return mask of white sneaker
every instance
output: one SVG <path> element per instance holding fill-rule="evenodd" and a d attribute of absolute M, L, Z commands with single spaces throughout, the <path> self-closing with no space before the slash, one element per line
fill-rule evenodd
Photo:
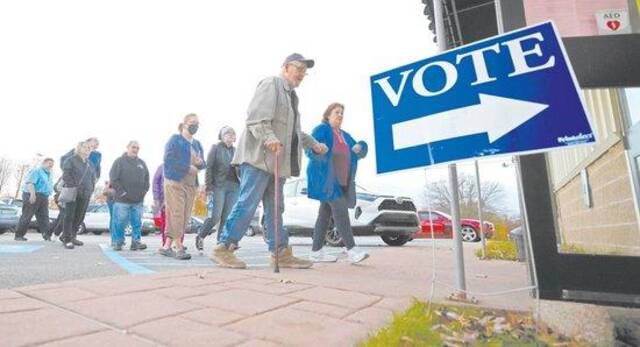
<path fill-rule="evenodd" d="M 353 248 L 347 251 L 348 256 L 349 260 L 352 264 L 358 263 L 368 258 L 369 254 L 366 252 L 361 250 L 356 247 L 353 247 Z"/>
<path fill-rule="evenodd" d="M 309 256 L 309 260 L 315 263 L 326 262 L 336 262 L 338 258 L 334 256 L 329 254 L 326 254 L 322 248 L 321 250 L 317 251 L 312 251 L 310 255 Z"/>

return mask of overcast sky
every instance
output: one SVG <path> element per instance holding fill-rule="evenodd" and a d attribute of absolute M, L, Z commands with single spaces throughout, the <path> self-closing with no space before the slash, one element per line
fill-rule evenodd
<path fill-rule="evenodd" d="M 107 177 L 112 161 L 123 152 L 128 141 L 135 139 L 141 143 L 141 155 L 152 171 L 160 164 L 164 144 L 185 114 L 195 111 L 200 117 L 201 129 L 197 136 L 206 148 L 216 141 L 218 130 L 225 125 L 242 129 L 248 104 L 259 79 L 277 74 L 284 57 L 293 52 L 299 52 L 317 61 L 299 90 L 303 129 L 309 132 L 318 124 L 322 113 L 329 103 L 336 101 L 346 104 L 344 128 L 356 138 L 374 145 L 369 80 L 371 75 L 434 55 L 436 51 L 420 0 L 318 1 L 120 1 L 83 1 L 15 1 L 0 3 L 0 99 L 0 156 L 28 163 L 37 153 L 57 159 L 78 141 L 94 135 L 100 139 L 103 156 L 103 178 Z M 421 170 L 378 176 L 375 172 L 375 154 L 373 150 L 360 167 L 358 183 L 376 192 L 416 196 L 425 182 L 425 171 Z M 481 162 L 482 177 L 502 181 L 507 189 L 506 206 L 516 210 L 515 181 L 512 168 L 501 165 L 509 158 Z M 428 170 L 429 181 L 446 178 L 446 167 Z M 472 165 L 466 164 L 459 170 L 473 173 Z"/>

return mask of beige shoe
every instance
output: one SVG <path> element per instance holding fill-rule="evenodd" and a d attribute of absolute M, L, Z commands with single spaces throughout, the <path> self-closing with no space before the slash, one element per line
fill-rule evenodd
<path fill-rule="evenodd" d="M 312 262 L 293 256 L 291 246 L 281 250 L 279 254 L 279 260 L 278 258 L 279 267 L 283 268 L 306 269 L 311 268 L 313 264 Z M 272 253 L 271 258 L 271 265 L 275 267 L 275 255 L 276 254 Z"/>
<path fill-rule="evenodd" d="M 238 269 L 246 269 L 246 264 L 235 256 L 234 252 L 224 245 L 219 243 L 214 249 L 210 258 L 220 267 Z"/>

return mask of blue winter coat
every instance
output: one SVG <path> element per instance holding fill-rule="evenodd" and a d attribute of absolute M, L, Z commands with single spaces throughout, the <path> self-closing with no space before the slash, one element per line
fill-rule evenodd
<path fill-rule="evenodd" d="M 164 159 L 164 174 L 166 179 L 176 181 L 180 181 L 188 174 L 191 163 L 191 145 L 197 153 L 197 155 L 204 163 L 197 168 L 200 170 L 204 169 L 206 166 L 203 155 L 203 149 L 199 141 L 195 140 L 191 143 L 180 134 L 174 134 L 169 140 L 165 146 Z"/>
<path fill-rule="evenodd" d="M 310 160 L 307 169 L 308 191 L 308 197 L 322 202 L 335 200 L 343 196 L 343 192 L 335 172 L 333 162 L 333 131 L 331 127 L 327 122 L 323 122 L 313 130 L 312 135 L 318 142 L 325 144 L 329 148 L 328 152 L 322 155 L 315 154 L 310 148 L 305 151 Z M 355 207 L 356 203 L 355 179 L 357 168 L 357 161 L 365 157 L 368 150 L 368 145 L 363 141 L 358 142 L 362 148 L 361 152 L 358 155 L 351 150 L 351 163 L 347 191 L 347 199 L 350 208 Z M 349 148 L 353 148 L 356 142 L 348 132 L 342 130 L 343 136 Z"/>

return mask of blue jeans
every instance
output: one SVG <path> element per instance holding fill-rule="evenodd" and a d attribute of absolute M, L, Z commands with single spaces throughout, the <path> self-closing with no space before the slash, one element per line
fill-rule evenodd
<path fill-rule="evenodd" d="M 238 199 L 239 193 L 239 184 L 231 181 L 225 181 L 223 184 L 215 188 L 208 196 L 208 215 L 199 234 L 202 239 L 211 234 L 213 227 L 219 222 L 223 227 L 233 206 Z"/>
<path fill-rule="evenodd" d="M 108 201 L 107 203 L 109 214 L 109 230 L 111 237 L 112 245 L 115 244 L 115 236 L 114 217 L 113 212 L 114 202 L 112 201 Z"/>
<path fill-rule="evenodd" d="M 275 188 L 274 175 L 245 163 L 241 165 L 240 170 L 241 179 L 239 197 L 232 209 L 223 228 L 220 236 L 219 243 L 228 246 L 231 244 L 238 244 L 249 227 L 257 207 L 261 200 L 263 204 L 267 238 L 269 249 L 272 253 L 275 249 L 274 225 L 273 220 L 275 213 L 278 213 L 278 245 L 280 249 L 284 248 L 288 246 L 288 233 L 282 229 L 282 215 L 284 211 L 284 207 L 283 188 L 285 179 L 280 179 L 278 188 L 279 202 L 279 211 L 275 211 L 274 197 L 275 195 Z"/>
<path fill-rule="evenodd" d="M 113 220 L 114 232 L 112 235 L 112 243 L 115 245 L 124 243 L 126 226 L 130 224 L 132 228 L 132 242 L 138 242 L 141 238 L 142 217 L 143 211 L 143 203 L 131 204 L 116 202 L 113 207 Z"/>

